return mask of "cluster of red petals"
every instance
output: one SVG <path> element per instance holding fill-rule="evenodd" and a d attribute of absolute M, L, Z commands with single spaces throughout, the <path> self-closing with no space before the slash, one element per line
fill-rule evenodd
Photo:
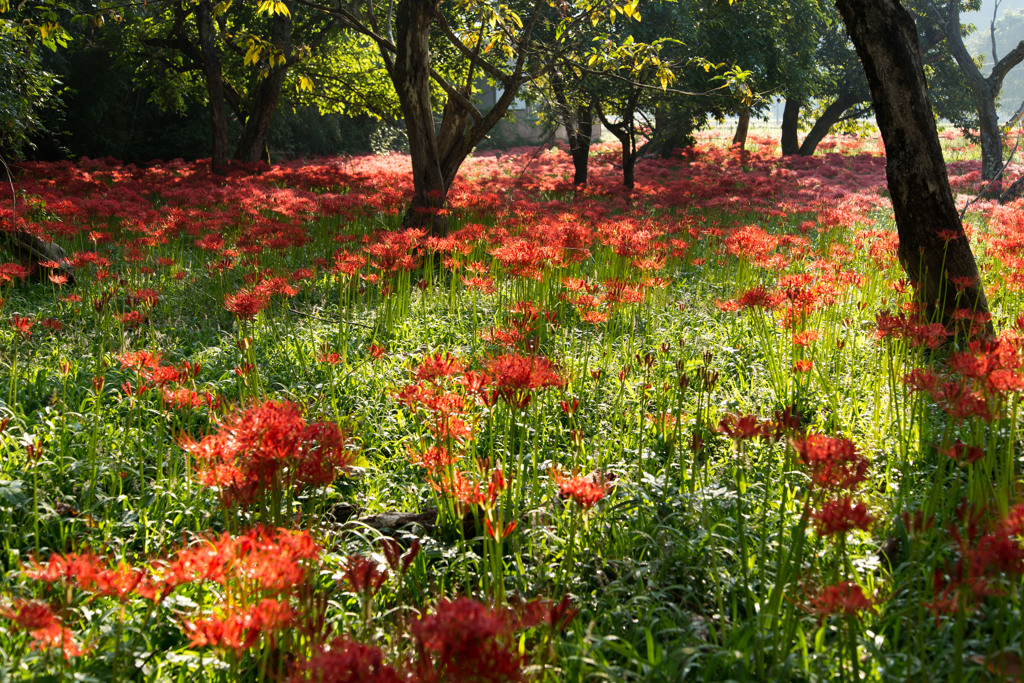
<path fill-rule="evenodd" d="M 394 668 L 384 662 L 383 654 L 380 648 L 339 637 L 322 646 L 307 660 L 299 664 L 288 680 L 288 683 L 400 683 L 409 680 L 399 675 Z"/>
<path fill-rule="evenodd" d="M 269 296 L 261 292 L 246 290 L 241 290 L 233 294 L 226 295 L 224 301 L 224 307 L 233 314 L 240 320 L 248 320 L 253 318 L 269 304 Z"/>
<path fill-rule="evenodd" d="M 541 389 L 563 386 L 564 382 L 554 364 L 546 358 L 539 356 L 523 356 L 516 354 L 497 356 L 487 363 L 487 370 L 492 378 L 495 395 L 513 407 L 524 408 L 530 403 L 531 392 Z"/>
<path fill-rule="evenodd" d="M 589 509 L 606 496 L 609 487 L 607 483 L 599 481 L 595 478 L 583 476 L 567 476 L 556 469 L 552 469 L 550 473 L 553 481 L 559 489 L 560 496 L 566 499 L 571 499 L 583 510 Z"/>
<path fill-rule="evenodd" d="M 500 492 L 506 488 L 507 482 L 501 469 L 494 469 L 488 478 L 483 481 L 479 481 L 459 471 L 452 473 L 445 471 L 441 471 L 431 478 L 431 486 L 437 491 L 458 502 L 462 511 L 478 506 L 487 510 L 494 506 Z"/>
<path fill-rule="evenodd" d="M 252 607 L 239 607 L 229 606 L 219 613 L 200 618 L 183 620 L 182 624 L 183 630 L 190 639 L 190 647 L 211 647 L 223 650 L 232 650 L 238 654 L 253 647 L 263 634 L 277 631 L 286 627 L 291 623 L 294 615 L 290 604 L 286 601 L 265 598 Z"/>
<path fill-rule="evenodd" d="M 868 530 L 875 519 L 868 513 L 867 506 L 862 503 L 854 503 L 849 496 L 843 496 L 825 502 L 820 509 L 813 514 L 818 526 L 819 533 L 825 536 L 844 534 L 855 529 Z"/>
<path fill-rule="evenodd" d="M 855 615 L 861 612 L 873 609 L 873 601 L 865 595 L 862 588 L 858 584 L 850 582 L 841 582 L 826 587 L 812 600 L 812 610 L 818 614 L 824 616 L 839 614 L 844 615 Z"/>
<path fill-rule="evenodd" d="M 196 458 L 201 480 L 205 485 L 220 487 L 226 503 L 247 505 L 276 483 L 283 489 L 329 484 L 352 464 L 352 455 L 347 446 L 347 439 L 335 424 L 322 422 L 307 424 L 298 406 L 290 402 L 267 401 L 223 422 L 216 433 L 205 437 L 197 442 L 185 436 L 181 445 Z"/>
<path fill-rule="evenodd" d="M 776 426 L 769 421 L 760 419 L 754 414 L 742 415 L 727 413 L 722 417 L 717 430 L 732 439 L 738 441 L 756 438 L 776 436 Z"/>
<path fill-rule="evenodd" d="M 241 582 L 262 592 L 284 593 L 305 582 L 309 576 L 310 568 L 319 558 L 321 549 L 307 532 L 257 527 L 246 533 L 236 536 L 226 533 L 216 538 L 204 539 L 193 545 L 180 550 L 167 561 L 154 566 L 153 571 L 165 585 L 173 587 L 188 583 L 210 581 L 229 587 Z"/>
<path fill-rule="evenodd" d="M 438 604 L 435 614 L 424 617 L 412 624 L 412 634 L 424 654 L 415 667 L 417 678 L 425 683 L 498 682 L 511 682 L 524 680 L 525 659 L 519 654 L 514 635 L 517 620 L 511 610 L 490 607 L 469 598 L 460 598 L 454 601 L 443 600 Z"/>
<path fill-rule="evenodd" d="M 75 642 L 72 633 L 64 626 L 59 618 L 47 604 L 41 601 L 17 599 L 9 606 L 0 606 L 0 616 L 11 622 L 17 630 L 27 631 L 32 639 L 32 647 L 36 649 L 60 648 L 66 660 L 85 653 Z"/>
<path fill-rule="evenodd" d="M 865 480 L 869 464 L 867 460 L 857 452 L 857 448 L 850 439 L 836 438 L 821 434 L 811 434 L 804 438 L 793 439 L 792 444 L 798 455 L 801 463 L 808 471 L 815 486 L 825 489 L 835 489 L 852 490 Z"/>
<path fill-rule="evenodd" d="M 905 312 L 894 315 L 887 311 L 883 311 L 876 315 L 877 329 L 874 336 L 879 339 L 901 339 L 905 341 L 911 346 L 918 347 L 937 348 L 943 344 L 950 333 L 942 323 L 928 323 L 920 322 L 914 317 L 909 317 Z"/>

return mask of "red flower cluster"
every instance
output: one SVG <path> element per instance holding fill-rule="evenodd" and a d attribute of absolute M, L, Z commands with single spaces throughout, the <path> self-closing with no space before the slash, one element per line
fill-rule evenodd
<path fill-rule="evenodd" d="M 848 615 L 854 615 L 864 611 L 873 609 L 873 602 L 864 593 L 860 586 L 851 582 L 841 582 L 824 588 L 812 601 L 812 610 L 822 616 L 837 614 Z"/>
<path fill-rule="evenodd" d="M 550 472 L 553 481 L 559 489 L 559 493 L 562 498 L 571 499 L 580 507 L 585 510 L 589 509 L 604 498 L 609 488 L 608 484 L 592 476 L 566 476 L 558 470 L 553 468 Z"/>
<path fill-rule="evenodd" d="M 822 489 L 837 489 L 852 490 L 865 480 L 869 464 L 867 460 L 859 454 L 853 442 L 848 439 L 831 437 L 821 434 L 812 434 L 802 439 L 793 439 L 791 443 L 798 454 L 800 461 L 808 470 L 814 484 Z"/>
<path fill-rule="evenodd" d="M 499 397 L 510 406 L 521 409 L 529 405 L 534 390 L 562 386 L 564 382 L 553 363 L 542 356 L 522 356 L 513 354 L 499 356 L 488 362 L 487 370 L 493 379 L 495 396 Z"/>
<path fill-rule="evenodd" d="M 289 402 L 268 401 L 224 421 L 217 432 L 197 442 L 185 436 L 181 445 L 197 459 L 201 480 L 205 485 L 220 487 L 226 505 L 248 505 L 274 484 L 283 489 L 329 484 L 350 466 L 352 459 L 345 435 L 332 423 L 322 422 L 307 424 L 298 406 Z"/>
<path fill-rule="evenodd" d="M 525 660 L 518 652 L 514 636 L 516 622 L 512 611 L 489 607 L 469 598 L 460 598 L 454 601 L 443 600 L 438 604 L 435 614 L 424 617 L 413 624 L 411 629 L 418 646 L 423 653 L 416 667 L 417 678 L 424 683 L 455 683 L 510 682 L 523 680 Z"/>
<path fill-rule="evenodd" d="M 84 654 L 83 650 L 77 646 L 70 631 L 64 626 L 58 617 L 47 604 L 39 601 L 30 601 L 18 599 L 10 606 L 0 606 L 0 616 L 12 622 L 17 630 L 28 631 L 32 639 L 32 647 L 36 649 L 51 648 L 60 648 L 66 660 Z"/>

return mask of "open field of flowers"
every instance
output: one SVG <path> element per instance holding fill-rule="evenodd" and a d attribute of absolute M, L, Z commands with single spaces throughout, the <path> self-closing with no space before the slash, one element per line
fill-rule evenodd
<path fill-rule="evenodd" d="M 105 160 L 23 165 L 0 212 L 2 223 L 52 238 L 69 252 L 74 281 L 56 263 L 0 265 L 0 680 L 165 681 L 1020 680 L 1024 629 L 1024 505 L 1019 401 L 1024 385 L 1024 206 L 974 202 L 965 216 L 999 338 L 951 332 L 920 317 L 899 264 L 879 141 L 837 137 L 819 157 L 780 159 L 773 141 L 756 139 L 747 153 L 704 142 L 674 159 L 642 161 L 632 197 L 621 194 L 614 148 L 596 150 L 588 189 L 574 196 L 568 155 L 536 150 L 470 159 L 453 192 L 446 239 L 397 227 L 411 188 L 407 157 L 393 156 L 288 162 L 262 172 L 212 176 L 204 163 L 168 162 L 140 168 Z M 962 139 L 946 138 L 952 185 L 963 205 L 979 188 L 978 162 Z"/>

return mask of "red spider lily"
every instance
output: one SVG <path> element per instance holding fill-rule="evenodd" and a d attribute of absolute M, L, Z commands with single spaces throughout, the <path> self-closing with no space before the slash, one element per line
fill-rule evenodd
<path fill-rule="evenodd" d="M 368 348 L 369 355 L 373 360 L 377 360 L 387 354 L 387 349 L 384 347 L 378 346 L 375 344 L 371 343 Z"/>
<path fill-rule="evenodd" d="M 386 568 L 382 567 L 375 561 L 360 555 L 350 555 L 346 560 L 343 570 L 344 579 L 355 593 L 364 593 L 371 596 L 376 593 L 387 579 L 389 574 Z"/>
<path fill-rule="evenodd" d="M 414 539 L 409 548 L 406 552 L 402 553 L 401 545 L 393 539 L 387 537 L 383 537 L 380 542 L 382 547 L 382 551 L 391 570 L 400 574 L 404 574 L 420 552 L 421 548 L 421 543 L 419 539 Z"/>
<path fill-rule="evenodd" d="M 463 473 L 457 470 L 452 476 L 447 472 L 440 472 L 438 479 L 431 479 L 431 485 L 434 490 L 456 500 L 462 511 L 477 506 L 487 509 L 493 508 L 499 494 L 508 485 L 501 469 L 494 469 L 491 474 L 485 490 L 481 488 L 482 482 L 476 481 L 468 477 Z"/>
<path fill-rule="evenodd" d="M 410 446 L 408 450 L 409 459 L 414 464 L 425 468 L 428 472 L 428 476 L 436 474 L 440 470 L 449 467 L 458 461 L 459 457 L 450 453 L 444 446 L 434 446 L 422 452 L 416 451 Z"/>
<path fill-rule="evenodd" d="M 812 369 L 813 365 L 813 361 L 806 359 L 796 360 L 792 369 L 794 373 L 807 373 Z"/>
<path fill-rule="evenodd" d="M 229 608 L 222 614 L 193 620 L 185 619 L 182 623 L 182 630 L 190 637 L 190 647 L 204 647 L 208 646 L 224 650 L 231 649 L 237 654 L 252 648 L 263 634 L 282 629 L 292 623 L 293 613 L 288 602 L 269 599 L 264 599 L 257 605 L 247 609 Z"/>
<path fill-rule="evenodd" d="M 69 629 L 65 628 L 58 617 L 47 604 L 39 601 L 29 601 L 18 599 L 9 607 L 0 606 L 0 616 L 12 622 L 18 630 L 27 631 L 33 640 L 31 647 L 38 649 L 60 647 L 66 660 L 81 655 L 86 652 L 77 646 Z"/>
<path fill-rule="evenodd" d="M 941 384 L 932 392 L 932 396 L 942 409 L 949 415 L 960 422 L 973 418 L 977 418 L 989 423 L 997 417 L 997 412 L 990 406 L 986 397 L 979 392 L 972 389 L 967 383 L 950 381 Z"/>
<path fill-rule="evenodd" d="M 130 293 L 127 297 L 127 301 L 129 305 L 144 305 L 150 307 L 154 306 L 160 298 L 160 293 L 153 289 L 140 289 Z"/>
<path fill-rule="evenodd" d="M 491 521 L 489 518 L 485 520 L 485 531 L 487 536 L 499 543 L 513 532 L 517 525 L 517 521 L 511 521 L 502 529 L 500 526 L 496 527 L 493 526 Z"/>
<path fill-rule="evenodd" d="M 517 408 L 525 408 L 530 402 L 532 390 L 563 386 L 564 381 L 559 375 L 556 367 L 546 358 L 539 356 L 522 356 L 513 354 L 496 357 L 488 363 L 488 372 L 493 378 L 495 394 L 511 406 Z"/>
<path fill-rule="evenodd" d="M 760 308 L 771 310 L 778 308 L 784 299 L 783 294 L 769 292 L 764 286 L 757 286 L 748 290 L 735 300 L 735 304 L 737 308 Z"/>
<path fill-rule="evenodd" d="M 798 454 L 801 463 L 808 469 L 813 483 L 820 488 L 852 490 L 865 480 L 869 463 L 864 457 L 859 455 L 853 442 L 847 439 L 835 438 L 820 434 L 813 434 L 801 439 L 794 439 L 790 442 Z"/>
<path fill-rule="evenodd" d="M 448 442 L 455 441 L 461 443 L 466 441 L 472 434 L 472 429 L 468 423 L 461 419 L 451 415 L 441 414 L 437 414 L 434 420 L 426 426 L 435 439 L 442 442 Z"/>
<path fill-rule="evenodd" d="M 554 631 L 562 631 L 570 625 L 578 613 L 578 609 L 572 607 L 570 596 L 566 593 L 560 601 L 556 602 L 542 598 L 512 604 L 515 615 L 517 628 L 529 628 L 543 624 Z"/>
<path fill-rule="evenodd" d="M 232 295 L 226 295 L 224 301 L 224 307 L 233 314 L 240 320 L 248 320 L 253 318 L 267 306 L 269 302 L 269 296 L 265 294 L 242 290 Z"/>
<path fill-rule="evenodd" d="M 835 614 L 850 615 L 856 615 L 861 612 L 875 609 L 873 601 L 866 596 L 860 586 L 851 582 L 842 582 L 825 587 L 812 601 L 812 610 L 823 617 Z"/>
<path fill-rule="evenodd" d="M 123 368 L 130 368 L 140 372 L 157 368 L 162 360 L 162 356 L 159 352 L 153 353 L 143 350 L 116 355 L 114 356 L 121 364 Z"/>
<path fill-rule="evenodd" d="M 771 423 L 759 420 L 756 415 L 740 415 L 728 413 L 722 417 L 718 427 L 718 431 L 725 434 L 733 440 L 740 441 L 753 438 L 768 437 L 774 435 L 775 430 Z"/>
<path fill-rule="evenodd" d="M 916 368 L 903 377 L 903 382 L 911 391 L 918 392 L 934 392 L 938 385 L 938 377 L 930 370 L 926 368 Z"/>
<path fill-rule="evenodd" d="M 406 680 L 398 674 L 394 668 L 384 663 L 383 653 L 379 648 L 338 637 L 317 649 L 311 658 L 297 665 L 287 683 L 401 683 Z"/>
<path fill-rule="evenodd" d="M 220 398 L 208 392 L 197 392 L 193 390 L 184 388 L 173 390 L 163 388 L 162 397 L 166 405 L 175 407 L 179 409 L 196 408 L 206 407 L 212 410 L 218 407 L 220 403 Z"/>
<path fill-rule="evenodd" d="M 131 328 L 137 327 L 145 322 L 147 318 L 139 311 L 131 311 L 122 315 L 118 318 L 122 325 Z"/>
<path fill-rule="evenodd" d="M 236 537 L 224 532 L 219 538 L 204 539 L 195 545 L 181 549 L 171 559 L 154 570 L 164 585 L 172 587 L 191 582 L 213 581 L 226 586 L 236 586 L 241 582 L 260 591 L 282 594 L 305 582 L 310 575 L 312 565 L 318 560 L 321 550 L 306 531 L 274 530 L 265 527 L 258 527 Z"/>
<path fill-rule="evenodd" d="M 9 319 L 9 323 L 12 328 L 13 329 L 24 337 L 28 337 L 32 335 L 31 329 L 36 323 L 31 318 L 15 315 Z"/>
<path fill-rule="evenodd" d="M 469 598 L 460 598 L 454 601 L 442 600 L 433 615 L 425 616 L 412 624 L 411 630 L 421 655 L 416 667 L 417 678 L 425 683 L 460 683 L 511 682 L 523 680 L 525 660 L 518 652 L 514 638 L 514 616 L 507 610 L 489 607 Z"/>
<path fill-rule="evenodd" d="M 442 377 L 448 377 L 456 374 L 462 371 L 463 365 L 459 359 L 447 353 L 438 353 L 431 356 L 425 356 L 415 374 L 417 380 L 435 383 Z"/>
<path fill-rule="evenodd" d="M 868 530 L 874 521 L 873 517 L 868 513 L 866 505 L 862 503 L 854 503 L 848 495 L 839 498 L 828 500 L 822 505 L 821 509 L 813 513 L 813 517 L 817 520 L 819 533 L 824 536 L 843 534 L 855 529 Z"/>
<path fill-rule="evenodd" d="M 586 510 L 592 507 L 605 496 L 609 487 L 606 483 L 597 481 L 593 476 L 567 476 L 553 468 L 550 472 L 553 481 L 559 488 L 560 497 L 571 499 L 581 508 Z"/>
<path fill-rule="evenodd" d="M 792 336 L 792 342 L 794 346 L 803 347 L 808 345 L 816 341 L 820 338 L 820 334 L 816 331 L 810 330 L 798 333 L 797 333 Z"/>
<path fill-rule="evenodd" d="M 328 353 L 324 352 L 319 354 L 317 357 L 317 362 L 323 363 L 327 365 L 336 366 L 341 362 L 341 356 L 338 352 Z"/>
<path fill-rule="evenodd" d="M 11 263 L 0 264 L 0 283 L 7 282 L 12 282 L 14 277 L 24 281 L 32 272 L 28 268 L 19 264 Z"/>
<path fill-rule="evenodd" d="M 151 578 L 146 571 L 123 562 L 111 567 L 106 559 L 89 553 L 62 555 L 55 553 L 50 556 L 45 566 L 33 560 L 29 566 L 22 569 L 22 573 L 27 577 L 50 583 L 59 582 L 69 585 L 74 585 L 81 590 L 90 594 L 110 596 L 124 602 L 135 596 L 149 597 L 153 587 Z"/>
<path fill-rule="evenodd" d="M 954 444 L 947 449 L 939 449 L 940 452 L 948 456 L 962 466 L 971 465 L 985 457 L 986 453 L 982 448 L 975 446 L 967 446 L 958 439 Z"/>
<path fill-rule="evenodd" d="M 283 488 L 328 484 L 351 465 L 352 457 L 346 447 L 347 439 L 333 423 L 315 423 L 307 425 L 298 406 L 289 402 L 268 401 L 224 421 L 217 432 L 197 442 L 185 436 L 181 445 L 196 458 L 202 482 L 207 485 L 221 487 L 225 504 L 247 505 L 276 483 Z"/>

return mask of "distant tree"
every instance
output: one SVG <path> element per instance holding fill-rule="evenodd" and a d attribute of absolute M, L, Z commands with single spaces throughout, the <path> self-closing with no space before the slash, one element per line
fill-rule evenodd
<path fill-rule="evenodd" d="M 548 0 L 460 0 L 444 7 L 439 0 L 405 0 L 326 5 L 310 0 L 294 0 L 340 20 L 344 26 L 369 38 L 375 42 L 397 98 L 408 136 L 415 191 L 402 223 L 409 227 L 425 227 L 438 236 L 448 231 L 445 210 L 448 193 L 465 158 L 503 118 L 525 83 L 541 78 L 545 69 L 558 61 L 549 56 L 571 44 L 578 32 L 573 27 L 589 23 L 594 26 L 613 24 L 616 18 L 634 15 L 639 0 L 570 0 L 552 7 Z M 491 108 L 484 112 L 473 100 L 474 87 L 482 78 L 498 88 L 501 93 Z M 436 111 L 436 88 L 440 88 L 444 104 Z M 536 40 L 536 30 L 545 25 L 545 41 Z M 446 69 L 438 69 L 436 55 L 443 55 Z"/>
<path fill-rule="evenodd" d="M 786 87 L 785 105 L 782 119 L 781 144 L 783 155 L 797 154 L 805 156 L 813 155 L 821 141 L 838 127 L 856 128 L 857 122 L 871 115 L 871 95 L 857 53 L 831 0 L 825 0 L 816 6 L 819 10 L 807 13 L 812 22 L 811 35 L 815 37 L 814 67 L 806 80 Z M 918 37 L 918 44 L 929 85 L 929 91 L 933 109 L 940 118 L 956 122 L 967 122 L 972 108 L 959 70 L 944 46 L 943 30 L 929 9 L 929 0 L 908 0 L 904 6 L 914 19 Z M 798 139 L 801 128 L 808 130 L 803 140 Z"/>
<path fill-rule="evenodd" d="M 156 99 L 169 108 L 182 108 L 187 99 L 197 97 L 205 101 L 209 117 L 212 143 L 212 169 L 222 173 L 231 158 L 250 164 L 267 156 L 266 138 L 272 118 L 290 77 L 309 90 L 313 84 L 304 74 L 295 75 L 295 67 L 329 41 L 337 22 L 318 12 L 304 12 L 291 0 L 267 0 L 259 6 L 222 0 L 172 0 L 164 3 L 146 3 L 126 8 L 124 31 L 115 38 L 126 47 L 125 58 L 138 65 L 139 76 L 153 85 Z M 231 152 L 229 116 L 238 121 L 240 132 Z"/>
<path fill-rule="evenodd" d="M 54 74 L 44 68 L 39 53 L 39 43 L 31 33 L 20 30 L 18 25 L 7 19 L 0 19 L 0 156 L 8 160 L 20 158 L 31 137 L 43 125 L 40 116 L 44 110 L 57 104 L 58 100 L 57 92 L 59 85 Z"/>
<path fill-rule="evenodd" d="M 998 117 L 997 101 L 1005 76 L 1016 66 L 1024 60 L 1024 38 L 1020 40 L 1015 46 L 995 62 L 988 76 L 983 75 L 978 65 L 964 44 L 964 31 L 960 21 L 960 5 L 958 0 L 948 0 L 944 8 L 933 4 L 933 9 L 942 25 L 948 49 L 957 63 L 972 94 L 977 114 L 979 140 L 982 153 L 982 179 L 989 181 L 988 193 L 998 197 L 1002 187 L 1003 153 L 1003 139 Z M 994 21 L 992 31 L 994 43 Z"/>
<path fill-rule="evenodd" d="M 862 63 L 871 92 L 876 118 L 886 148 L 886 174 L 899 236 L 898 256 L 904 270 L 915 285 L 919 298 L 931 315 L 951 325 L 961 317 L 988 313 L 988 306 L 976 264 L 954 202 L 931 107 L 913 17 L 897 0 L 835 0 Z"/>

